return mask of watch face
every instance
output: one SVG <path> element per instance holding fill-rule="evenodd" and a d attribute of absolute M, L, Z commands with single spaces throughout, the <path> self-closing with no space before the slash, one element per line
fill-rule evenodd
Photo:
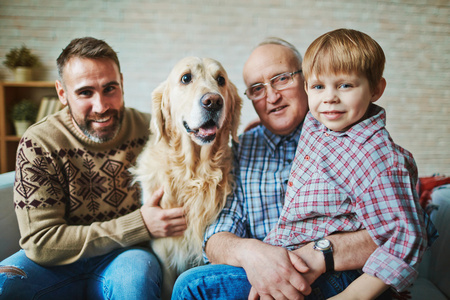
<path fill-rule="evenodd" d="M 318 240 L 316 243 L 317 246 L 323 249 L 325 249 L 329 247 L 330 246 L 330 242 L 329 240 L 321 239 L 322 240 Z"/>

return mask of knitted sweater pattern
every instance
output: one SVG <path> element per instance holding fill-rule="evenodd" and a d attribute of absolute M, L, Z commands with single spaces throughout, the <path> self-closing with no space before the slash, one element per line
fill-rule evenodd
<path fill-rule="evenodd" d="M 75 132 L 67 108 L 44 121 L 37 124 L 21 139 L 16 162 L 18 173 L 16 179 L 16 189 L 15 205 L 16 209 L 29 209 L 59 205 L 67 205 L 66 218 L 69 224 L 89 224 L 95 221 L 105 221 L 124 215 L 139 208 L 140 195 L 138 187 L 131 184 L 131 177 L 128 169 L 135 161 L 137 156 L 141 151 L 148 137 L 148 132 L 133 132 L 124 139 L 124 134 L 130 128 L 123 128 L 119 134 L 112 143 L 95 143 L 80 137 L 79 133 Z M 123 124 L 127 127 L 127 120 L 136 120 L 136 111 L 127 109 L 127 116 Z M 142 116 L 140 121 L 147 122 Z M 133 200 L 127 199 L 130 195 Z"/>
<path fill-rule="evenodd" d="M 70 263 L 84 257 L 90 257 L 107 253 L 113 249 L 128 246 L 148 240 L 149 236 L 139 211 L 141 194 L 138 184 L 133 184 L 131 175 L 128 169 L 133 165 L 148 139 L 150 116 L 130 108 L 125 109 L 124 117 L 121 128 L 115 138 L 108 142 L 98 143 L 87 138 L 73 124 L 68 107 L 44 119 L 30 127 L 19 142 L 16 161 L 16 176 L 14 190 L 14 204 L 21 234 L 21 245 L 28 257 L 43 265 L 56 265 Z"/>

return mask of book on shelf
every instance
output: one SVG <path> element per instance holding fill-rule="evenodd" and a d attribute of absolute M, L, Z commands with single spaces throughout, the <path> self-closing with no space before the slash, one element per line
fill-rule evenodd
<path fill-rule="evenodd" d="M 46 116 L 46 114 L 49 102 L 49 98 L 47 97 L 43 97 L 40 103 L 39 108 L 36 119 L 36 122 L 41 120 L 42 118 Z"/>
<path fill-rule="evenodd" d="M 49 96 L 51 97 L 46 96 L 48 97 L 43 97 L 40 103 L 39 109 L 37 114 L 36 121 L 37 122 L 41 120 L 45 117 L 54 113 L 58 112 L 62 107 L 62 105 L 57 97 Z"/>

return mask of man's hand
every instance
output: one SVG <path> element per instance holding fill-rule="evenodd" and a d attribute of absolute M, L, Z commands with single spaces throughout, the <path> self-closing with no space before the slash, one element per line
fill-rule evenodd
<path fill-rule="evenodd" d="M 162 209 L 159 204 L 164 192 L 163 188 L 161 188 L 152 194 L 150 199 L 147 200 L 141 208 L 141 214 L 145 224 L 152 238 L 157 238 L 173 236 L 180 236 L 183 234 L 187 227 L 186 221 L 184 215 L 183 208 Z"/>
<path fill-rule="evenodd" d="M 309 271 L 308 267 L 303 260 L 293 253 L 283 248 L 269 245 L 260 241 L 254 240 L 252 247 L 247 249 L 248 253 L 243 265 L 250 283 L 252 284 L 252 289 L 249 295 L 249 300 L 258 299 L 304 299 L 304 295 L 310 294 L 311 290 L 310 284 L 301 274 Z"/>

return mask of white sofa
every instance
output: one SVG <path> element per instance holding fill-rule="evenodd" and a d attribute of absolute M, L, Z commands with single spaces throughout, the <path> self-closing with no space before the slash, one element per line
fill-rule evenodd
<path fill-rule="evenodd" d="M 433 189 L 432 195 L 432 203 L 438 207 L 431 214 L 431 218 L 439 233 L 439 237 L 430 249 L 425 254 L 419 268 L 419 276 L 413 285 L 410 289 L 413 300 L 421 300 L 425 299 L 436 300 L 446 300 L 450 299 L 450 184 Z"/>
<path fill-rule="evenodd" d="M 7 172 L 9 173 L 0 174 L 0 262 L 4 259 L 19 250 L 19 239 L 20 235 L 16 216 L 14 211 L 13 194 L 14 176 L 14 172 Z"/>
<path fill-rule="evenodd" d="M 432 195 L 433 203 L 439 207 L 432 214 L 432 219 L 439 232 L 440 236 L 431 249 L 427 251 L 423 260 L 419 268 L 419 277 L 410 289 L 413 300 L 421 300 L 425 299 L 442 300 L 450 299 L 450 257 L 449 253 L 450 247 L 450 185 L 443 187 L 434 190 Z M 0 174 L 0 261 L 19 250 L 19 232 L 13 204 L 13 194 L 14 172 L 8 172 L 10 173 Z"/>

